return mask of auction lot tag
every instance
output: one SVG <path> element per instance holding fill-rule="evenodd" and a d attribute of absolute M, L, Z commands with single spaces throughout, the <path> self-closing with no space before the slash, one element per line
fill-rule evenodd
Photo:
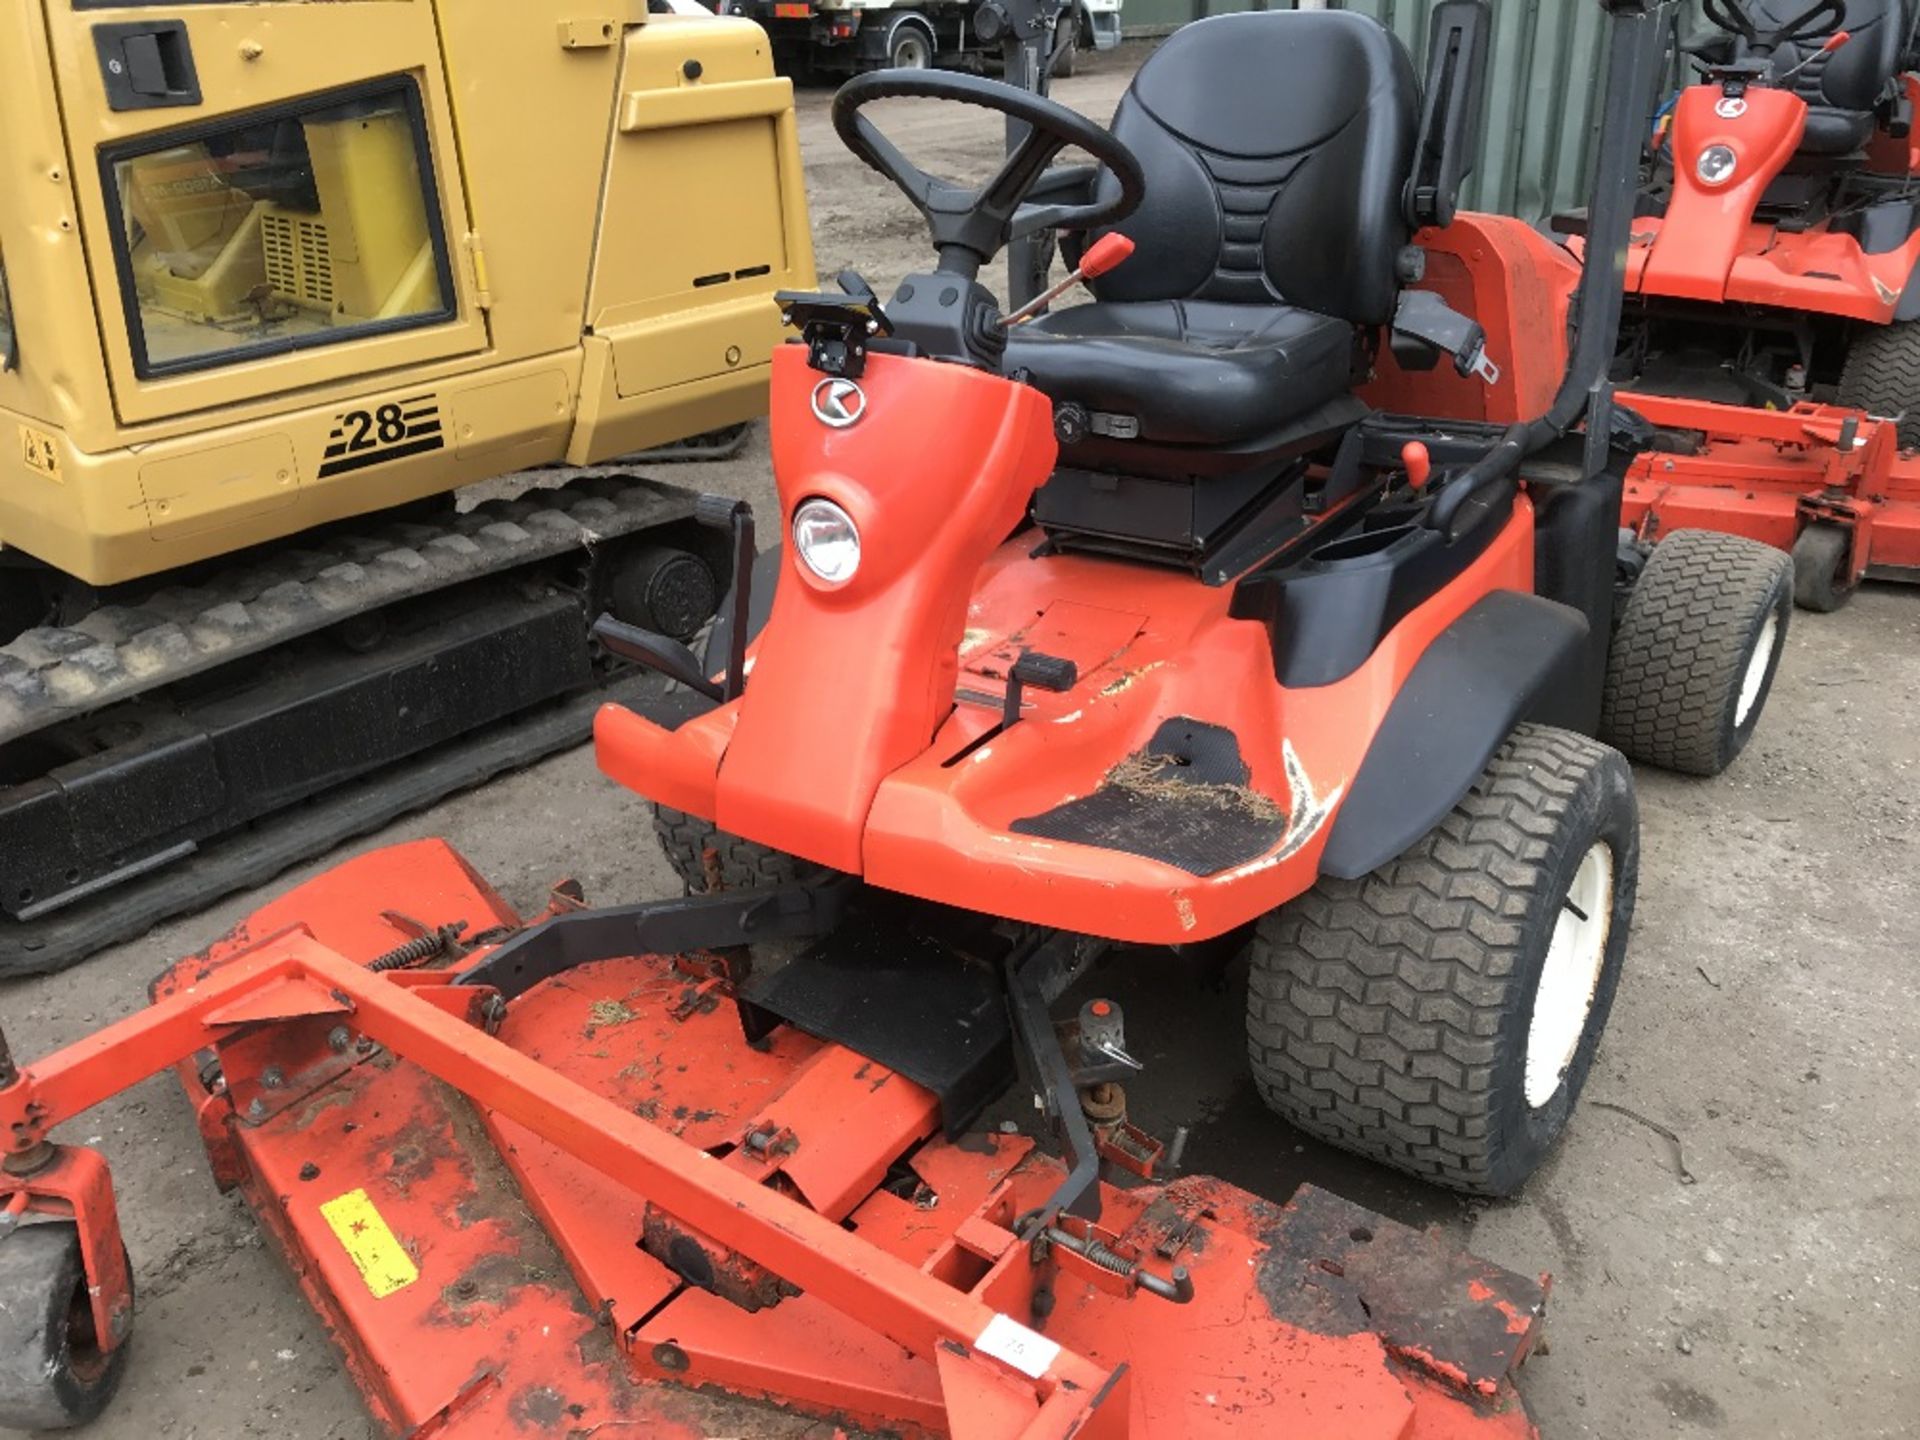
<path fill-rule="evenodd" d="M 996 1314 L 980 1333 L 975 1342 L 975 1349 L 1007 1364 L 1034 1379 L 1043 1376 L 1061 1350 L 1060 1345 L 1003 1314 Z"/>

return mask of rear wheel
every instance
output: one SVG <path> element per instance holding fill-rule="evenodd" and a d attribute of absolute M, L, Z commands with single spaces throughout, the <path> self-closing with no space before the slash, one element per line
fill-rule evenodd
<path fill-rule="evenodd" d="M 1845 607 L 1857 589 L 1851 573 L 1849 536 L 1840 526 L 1816 523 L 1806 526 L 1797 538 L 1792 552 L 1794 601 L 1802 608 L 1819 613 L 1830 613 Z"/>
<path fill-rule="evenodd" d="M 1526 724 L 1517 730 L 1456 809 L 1408 853 L 1360 880 L 1322 879 L 1311 891 L 1261 921 L 1251 950 L 1247 1025 L 1253 1078 L 1270 1109 L 1325 1141 L 1450 1188 L 1493 1196 L 1514 1193 L 1542 1162 L 1564 1130 L 1594 1058 L 1620 976 L 1633 912 L 1638 866 L 1638 820 L 1630 768 L 1619 753 L 1571 732 Z"/>
<path fill-rule="evenodd" d="M 1900 417 L 1899 436 L 1903 448 L 1920 447 L 1920 322 L 1900 322 L 1863 331 L 1851 342 L 1836 393 L 1838 403 L 1882 417 Z"/>
<path fill-rule="evenodd" d="M 98 1344 L 77 1231 L 71 1223 L 53 1222 L 21 1225 L 0 1242 L 0 1427 L 28 1431 L 68 1429 L 90 1422 L 105 1408 L 122 1378 L 129 1350 L 125 1341 L 106 1352 Z"/>
<path fill-rule="evenodd" d="M 1762 714 L 1785 645 L 1793 598 L 1793 565 L 1786 555 L 1753 540 L 1707 531 L 1676 531 L 1656 546 L 1627 602 L 1612 642 L 1602 708 L 1601 737 L 1635 760 L 1687 774 L 1713 776 L 1722 773 L 1746 747 Z"/>
<path fill-rule="evenodd" d="M 898 24 L 889 40 L 887 65 L 893 69 L 928 69 L 933 64 L 933 45 L 929 34 L 919 25 L 909 22 Z"/>

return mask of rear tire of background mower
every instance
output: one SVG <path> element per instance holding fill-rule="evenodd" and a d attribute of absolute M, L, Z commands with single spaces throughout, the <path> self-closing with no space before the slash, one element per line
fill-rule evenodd
<path fill-rule="evenodd" d="M 1750 539 L 1707 531 L 1676 531 L 1656 546 L 1630 596 L 1613 637 L 1603 698 L 1600 737 L 1638 762 L 1709 778 L 1726 770 L 1747 745 L 1763 712 L 1785 645 L 1793 601 L 1793 563 L 1785 554 Z"/>
<path fill-rule="evenodd" d="M 1803 528 L 1793 547 L 1794 599 L 1798 607 L 1817 613 L 1830 613 L 1843 609 L 1857 591 L 1850 569 L 1850 547 L 1847 533 L 1837 525 L 1815 523 Z"/>
<path fill-rule="evenodd" d="M 23 1224 L 0 1241 L 0 1428 L 34 1431 L 75 1428 L 96 1418 L 110 1401 L 123 1376 L 129 1350 L 126 1340 L 104 1353 L 97 1346 L 77 1231 L 69 1222 Z"/>
<path fill-rule="evenodd" d="M 1902 448 L 1920 447 L 1920 322 L 1899 322 L 1862 331 L 1851 343 L 1836 391 L 1838 404 L 1866 411 L 1869 415 L 1885 417 L 1901 416 L 1899 437 Z"/>
<path fill-rule="evenodd" d="M 1623 962 L 1638 880 L 1638 819 L 1630 766 L 1617 752 L 1569 731 L 1523 724 L 1447 818 L 1403 856 L 1358 881 L 1324 877 L 1311 891 L 1260 921 L 1250 952 L 1247 1026 L 1253 1078 L 1268 1107 L 1297 1127 L 1332 1144 L 1451 1189 L 1486 1195 L 1511 1195 L 1538 1168 L 1565 1129 L 1604 1030 Z M 1575 896 L 1604 902 L 1573 909 Z"/>

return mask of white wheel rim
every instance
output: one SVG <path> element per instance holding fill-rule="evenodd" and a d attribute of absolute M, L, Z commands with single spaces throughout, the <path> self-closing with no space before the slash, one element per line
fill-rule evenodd
<path fill-rule="evenodd" d="M 1614 858 L 1606 841 L 1598 841 L 1589 848 L 1562 900 L 1534 1001 L 1525 1056 L 1525 1097 L 1530 1108 L 1539 1109 L 1553 1099 L 1586 1031 L 1607 950 L 1614 898 Z"/>
<path fill-rule="evenodd" d="M 897 51 L 895 68 L 917 69 L 927 67 L 927 58 L 923 41 L 917 36 L 909 36 L 902 39 Z"/>
<path fill-rule="evenodd" d="M 1779 637 L 1779 618 L 1777 610 L 1770 610 L 1753 653 L 1749 659 L 1743 676 L 1736 706 L 1735 721 L 1736 728 L 1744 727 L 1759 699 Z"/>

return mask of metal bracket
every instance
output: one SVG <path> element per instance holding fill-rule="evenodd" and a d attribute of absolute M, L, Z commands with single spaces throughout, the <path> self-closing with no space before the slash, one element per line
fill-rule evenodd
<path fill-rule="evenodd" d="M 673 954 L 769 941 L 818 938 L 834 930 L 858 882 L 847 875 L 823 882 L 698 896 L 599 909 L 585 909 L 553 917 L 525 929 L 462 973 L 453 984 L 491 987 L 510 1002 L 543 981 L 593 961 L 645 954 Z"/>

